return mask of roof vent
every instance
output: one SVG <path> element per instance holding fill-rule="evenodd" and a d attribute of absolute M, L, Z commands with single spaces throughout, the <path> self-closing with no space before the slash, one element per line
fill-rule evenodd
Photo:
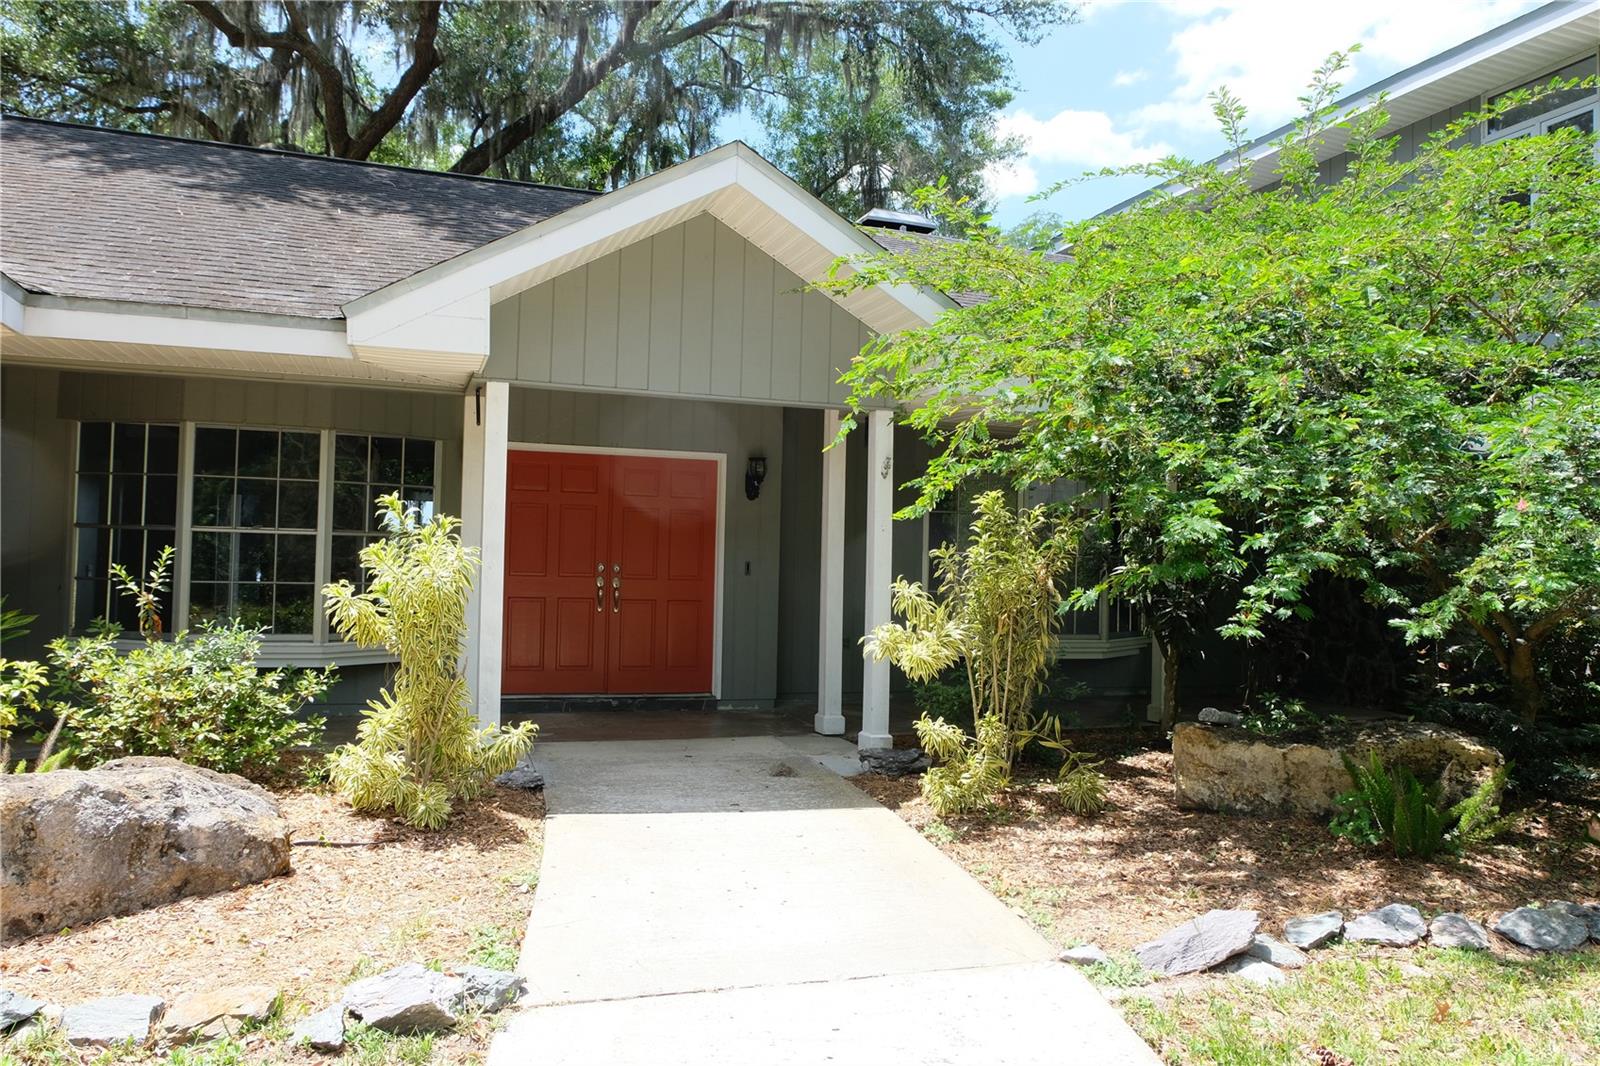
<path fill-rule="evenodd" d="M 865 227 L 878 228 L 918 234 L 933 234 L 937 229 L 937 222 L 923 215 L 884 208 L 872 208 L 857 219 L 857 225 Z"/>

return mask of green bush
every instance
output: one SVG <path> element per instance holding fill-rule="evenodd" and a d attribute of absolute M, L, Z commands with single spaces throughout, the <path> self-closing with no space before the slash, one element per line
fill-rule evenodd
<path fill-rule="evenodd" d="M 1442 850 L 1457 852 L 1492 838 L 1506 825 L 1495 800 L 1504 788 L 1507 770 L 1502 766 L 1466 797 L 1452 807 L 1444 804 L 1442 782 L 1425 784 L 1405 766 L 1386 767 L 1374 751 L 1363 766 L 1344 756 L 1343 760 L 1355 786 L 1337 799 L 1338 812 L 1329 826 L 1334 834 L 1366 845 L 1390 844 L 1397 856 L 1429 859 Z"/>

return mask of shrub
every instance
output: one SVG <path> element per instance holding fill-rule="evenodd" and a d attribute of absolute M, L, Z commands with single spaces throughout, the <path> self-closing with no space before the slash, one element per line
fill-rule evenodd
<path fill-rule="evenodd" d="M 509 730 L 477 729 L 466 682 L 457 669 L 466 632 L 465 610 L 479 560 L 476 550 L 462 545 L 454 530 L 459 520 L 443 514 L 426 524 L 394 494 L 378 498 L 388 536 L 361 550 L 362 567 L 369 574 L 366 592 L 357 592 L 348 580 L 325 586 L 328 616 L 339 633 L 365 647 L 385 646 L 400 659 L 392 684 L 364 712 L 356 743 L 338 748 L 330 758 L 331 779 L 357 810 L 392 810 L 415 827 L 437 830 L 448 821 L 452 800 L 472 798 L 493 776 L 511 769 L 531 747 L 537 730 L 528 722 Z"/>
<path fill-rule="evenodd" d="M 1345 756 L 1343 761 L 1355 787 L 1337 799 L 1339 811 L 1329 825 L 1334 834 L 1366 845 L 1391 844 L 1397 856 L 1429 859 L 1442 850 L 1459 851 L 1492 838 L 1505 827 L 1496 800 L 1506 781 L 1506 769 L 1501 767 L 1455 806 L 1444 806 L 1442 781 L 1426 785 L 1404 766 L 1386 767 L 1375 751 L 1364 766 Z"/>
<path fill-rule="evenodd" d="M 1275 693 L 1263 693 L 1254 700 L 1244 713 L 1243 728 L 1260 735 L 1278 737 L 1303 737 L 1315 735 L 1327 728 L 1344 725 L 1344 719 L 1338 715 L 1321 716 L 1307 708 L 1303 701 L 1279 696 Z"/>

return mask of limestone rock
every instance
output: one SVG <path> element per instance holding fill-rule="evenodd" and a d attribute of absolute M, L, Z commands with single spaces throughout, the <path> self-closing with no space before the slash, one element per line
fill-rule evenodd
<path fill-rule="evenodd" d="M 1393 946 L 1410 946 L 1416 944 L 1427 932 L 1427 925 L 1417 909 L 1408 905 L 1395 903 L 1358 916 L 1345 925 L 1344 936 L 1347 941 L 1369 942 Z"/>
<path fill-rule="evenodd" d="M 864 769 L 891 777 L 899 777 L 922 772 L 929 768 L 930 760 L 919 748 L 886 748 L 882 749 L 862 749 L 858 756 Z"/>
<path fill-rule="evenodd" d="M 1340 756 L 1341 750 L 1360 763 L 1375 749 L 1388 761 L 1407 766 L 1427 781 L 1443 776 L 1446 798 L 1454 803 L 1492 775 L 1503 762 L 1500 752 L 1461 732 L 1428 723 L 1380 721 L 1336 739 L 1310 743 L 1261 736 L 1239 728 L 1178 723 L 1173 734 L 1173 756 L 1177 803 L 1180 807 L 1250 814 L 1321 815 L 1334 811 L 1336 797 L 1353 786 Z"/>
<path fill-rule="evenodd" d="M 1230 974 L 1257 985 L 1268 986 L 1281 985 L 1287 983 L 1287 977 L 1279 967 L 1260 958 L 1246 954 L 1237 956 L 1225 962 L 1218 968 L 1219 972 Z"/>
<path fill-rule="evenodd" d="M 345 989 L 342 1000 L 344 1008 L 367 1024 L 391 1033 L 408 1033 L 446 1029 L 455 1024 L 465 985 L 461 978 L 448 976 L 425 968 L 418 963 L 406 963 L 383 973 L 355 982 Z"/>
<path fill-rule="evenodd" d="M 1344 927 L 1343 915 L 1340 911 L 1334 910 L 1313 915 L 1294 918 L 1285 924 L 1285 938 L 1290 944 L 1303 949 L 1313 949 L 1324 945 L 1342 934 Z"/>
<path fill-rule="evenodd" d="M 306 1045 L 315 1050 L 337 1052 L 343 1048 L 345 1040 L 345 1009 L 342 1003 L 337 1003 L 303 1019 L 294 1026 L 289 1041 L 291 1046 Z"/>
<path fill-rule="evenodd" d="M 460 1002 L 465 1006 L 491 1013 L 496 1012 L 513 1003 L 526 992 L 526 982 L 515 973 L 474 966 L 463 966 L 455 971 L 463 982 Z"/>
<path fill-rule="evenodd" d="M 521 764 L 509 771 L 498 776 L 494 781 L 498 784 L 509 788 L 533 791 L 544 789 L 544 780 L 541 774 L 526 764 Z"/>
<path fill-rule="evenodd" d="M 1503 915 L 1493 926 L 1495 931 L 1522 946 L 1541 951 L 1566 951 L 1578 948 L 1589 939 L 1590 932 L 1588 922 L 1557 909 L 1521 907 Z"/>
<path fill-rule="evenodd" d="M 34 1017 L 46 1004 L 6 989 L 0 989 L 0 1033 L 9 1030 Z"/>
<path fill-rule="evenodd" d="M 278 989 L 265 985 L 241 985 L 185 994 L 178 997 L 163 1015 L 161 1027 L 163 1037 L 171 1042 L 193 1039 L 213 1039 L 236 1034 L 244 1022 L 263 1022 L 270 1016 L 279 998 Z"/>
<path fill-rule="evenodd" d="M 1596 843 L 1600 843 L 1600 814 L 1590 818 L 1587 829 L 1587 833 L 1591 841 Z"/>
<path fill-rule="evenodd" d="M 1108 955 L 1097 944 L 1088 944 L 1067 949 L 1058 956 L 1059 961 L 1079 966 L 1086 966 L 1110 962 Z"/>
<path fill-rule="evenodd" d="M 1243 723 L 1244 715 L 1234 712 L 1223 711 L 1214 707 L 1205 707 L 1199 712 L 1198 719 L 1201 723 L 1219 725 L 1239 725 Z"/>
<path fill-rule="evenodd" d="M 1434 917 L 1429 926 L 1429 940 L 1434 947 L 1485 950 L 1489 948 L 1488 933 L 1481 924 L 1459 913 L 1445 913 Z"/>
<path fill-rule="evenodd" d="M 87 771 L 61 770 L 46 774 L 0 775 L 0 892 L 10 901 L 0 925 L 0 939 L 11 940 L 141 910 L 187 896 L 215 893 L 289 872 L 290 860 L 289 830 L 271 794 L 246 780 L 162 758 L 126 758 Z"/>
<path fill-rule="evenodd" d="M 73 1046 L 107 1046 L 128 1042 L 142 1044 L 149 1039 L 152 1027 L 161 1013 L 165 1002 L 157 996 L 124 995 L 98 999 L 68 1007 L 63 1014 L 62 1025 L 66 1038 Z"/>
<path fill-rule="evenodd" d="M 1591 939 L 1600 941 L 1600 904 L 1590 904 L 1582 905 L 1565 901 L 1558 901 L 1545 904 L 1546 908 L 1560 911 L 1572 917 L 1582 920 L 1588 925 Z"/>
<path fill-rule="evenodd" d="M 1133 952 L 1143 967 L 1152 972 L 1172 976 L 1208 969 L 1248 948 L 1259 926 L 1259 913 L 1249 910 L 1214 910 L 1172 930 L 1153 941 L 1137 946 Z"/>
<path fill-rule="evenodd" d="M 1309 957 L 1297 947 L 1283 942 L 1267 934 L 1258 933 L 1245 951 L 1244 956 L 1260 959 L 1281 968 L 1290 969 L 1304 968 L 1309 961 Z"/>

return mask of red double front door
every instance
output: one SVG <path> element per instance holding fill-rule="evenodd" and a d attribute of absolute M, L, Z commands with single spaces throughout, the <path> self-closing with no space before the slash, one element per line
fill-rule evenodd
<path fill-rule="evenodd" d="M 647 456 L 513 450 L 508 453 L 503 680 L 504 694 L 683 694 L 712 692 L 718 466 L 715 461 Z"/>

